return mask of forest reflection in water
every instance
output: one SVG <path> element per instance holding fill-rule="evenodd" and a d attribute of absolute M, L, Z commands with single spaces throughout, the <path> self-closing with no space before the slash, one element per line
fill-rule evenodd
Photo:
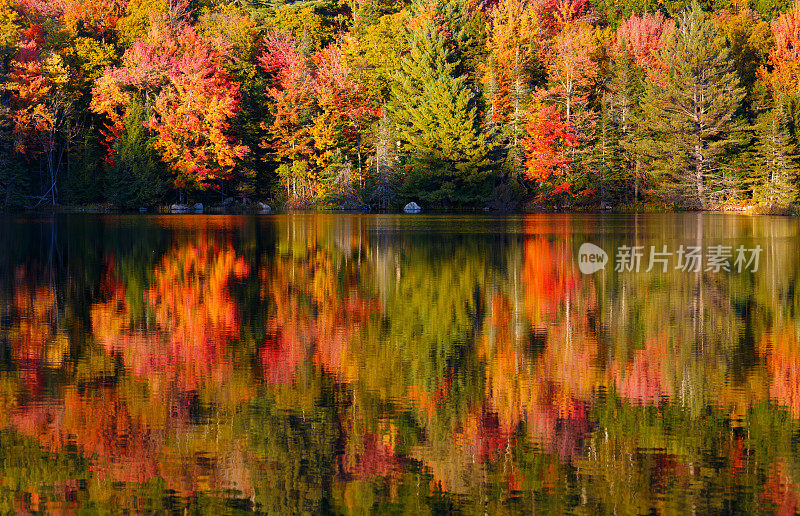
<path fill-rule="evenodd" d="M 800 486 L 800 332 L 797 289 L 800 236 L 796 219 L 702 214 L 651 215 L 419 216 L 367 215 L 185 216 L 78 216 L 2 219 L 0 237 L 7 247 L 0 256 L 0 512 L 85 509 L 252 511 L 270 512 L 388 510 L 420 513 L 446 510 L 498 513 L 530 509 L 565 512 L 796 511 Z M 618 246 L 742 245 L 764 249 L 757 272 L 614 271 L 612 264 L 593 275 L 581 275 L 575 255 L 587 240 L 612 253 Z"/>

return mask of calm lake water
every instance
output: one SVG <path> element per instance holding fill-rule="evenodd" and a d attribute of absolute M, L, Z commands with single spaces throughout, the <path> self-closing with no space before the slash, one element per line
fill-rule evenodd
<path fill-rule="evenodd" d="M 695 214 L 650 215 L 547 215 L 506 217 L 369 215 L 227 216 L 83 216 L 0 219 L 0 481 L 0 512 L 102 510 L 169 511 L 360 512 L 366 511 L 498 513 L 523 511 L 589 513 L 796 512 L 800 497 L 800 221 L 790 218 Z M 593 274 L 581 274 L 577 252 L 588 241 L 608 253 L 608 264 Z M 702 261 L 686 267 L 691 249 Z"/>

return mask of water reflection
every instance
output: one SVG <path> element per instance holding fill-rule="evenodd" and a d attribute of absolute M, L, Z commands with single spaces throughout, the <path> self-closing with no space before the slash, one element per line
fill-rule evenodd
<path fill-rule="evenodd" d="M 500 512 L 531 508 L 577 512 L 796 511 L 799 493 L 800 335 L 797 312 L 798 224 L 792 219 L 679 214 L 642 216 L 418 217 L 379 216 L 165 217 L 69 217 L 39 220 L 5 219 L 0 230 L 8 251 L 0 256 L 0 511 L 107 509 L 301 512 L 370 510 Z M 587 277 L 578 271 L 575 252 L 587 240 L 610 250 L 620 245 L 760 245 L 765 250 L 758 272 L 614 272 L 612 267 Z"/>

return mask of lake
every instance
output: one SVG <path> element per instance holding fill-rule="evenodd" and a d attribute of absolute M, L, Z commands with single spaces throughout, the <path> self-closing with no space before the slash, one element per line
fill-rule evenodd
<path fill-rule="evenodd" d="M 796 512 L 800 497 L 800 222 L 794 218 L 688 213 L 623 215 L 439 216 L 423 215 L 111 216 L 7 217 L 0 220 L 0 474 L 0 512 L 100 510 L 239 512 L 458 512 L 488 514 L 524 511 L 589 513 Z"/>

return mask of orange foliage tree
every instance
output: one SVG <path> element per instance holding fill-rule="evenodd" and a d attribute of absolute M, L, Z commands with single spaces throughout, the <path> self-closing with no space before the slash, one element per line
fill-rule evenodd
<path fill-rule="evenodd" d="M 773 89 L 779 95 L 796 96 L 800 91 L 800 3 L 796 3 L 792 8 L 772 21 L 771 28 L 775 38 L 775 45 L 769 56 L 769 63 L 772 70 L 763 69 L 762 74 Z"/>
<path fill-rule="evenodd" d="M 572 150 L 578 146 L 580 139 L 578 132 L 572 124 L 563 118 L 559 111 L 553 106 L 530 106 L 528 113 L 528 120 L 526 126 L 527 137 L 522 141 L 522 145 L 526 152 L 526 176 L 530 179 L 540 182 L 546 181 L 554 176 L 559 177 L 568 176 L 573 165 Z"/>
<path fill-rule="evenodd" d="M 73 30 L 87 31 L 101 38 L 111 38 L 118 22 L 125 12 L 129 0 L 66 0 L 62 17 L 66 25 Z"/>
<path fill-rule="evenodd" d="M 258 60 L 262 68 L 273 76 L 273 84 L 266 92 L 274 100 L 272 123 L 261 122 L 261 127 L 268 133 L 260 145 L 285 166 L 278 171 L 285 178 L 288 197 L 323 197 L 328 191 L 323 172 L 333 161 L 334 155 L 340 150 L 350 151 L 355 147 L 359 182 L 363 186 L 361 142 L 361 132 L 365 124 L 376 116 L 376 111 L 370 107 L 361 86 L 353 79 L 351 70 L 341 57 L 341 49 L 333 44 L 317 52 L 309 59 L 301 53 L 299 43 L 289 34 L 270 32 L 265 36 L 265 50 Z"/>
<path fill-rule="evenodd" d="M 491 104 L 491 119 L 497 122 L 513 121 L 515 139 L 518 132 L 517 124 L 521 123 L 524 113 L 526 99 L 530 81 L 527 70 L 534 56 L 534 50 L 531 44 L 533 40 L 540 32 L 539 21 L 532 5 L 527 0 L 501 0 L 493 11 L 489 26 L 487 44 L 491 57 L 484 76 L 484 82 L 488 85 Z"/>
<path fill-rule="evenodd" d="M 33 24 L 23 32 L 18 53 L 12 64 L 9 79 L 9 88 L 11 92 L 11 103 L 13 110 L 15 145 L 17 152 L 25 153 L 39 150 L 36 140 L 39 133 L 46 134 L 53 127 L 55 115 L 51 106 L 48 105 L 47 100 L 53 86 L 46 75 L 41 61 L 42 45 L 44 41 L 44 32 L 40 24 Z"/>
<path fill-rule="evenodd" d="M 230 125 L 229 120 L 237 114 L 239 107 L 238 93 L 239 85 L 233 82 L 223 68 L 222 57 L 207 41 L 192 28 L 185 27 L 177 36 L 183 49 L 169 77 L 169 83 L 161 92 L 154 105 L 153 114 L 147 124 L 157 135 L 155 147 L 176 174 L 175 184 L 179 187 L 194 186 L 201 189 L 208 187 L 211 183 L 230 178 L 237 159 L 244 157 L 250 151 L 247 146 L 234 144 L 227 134 Z"/>
<path fill-rule="evenodd" d="M 201 35 L 192 27 L 186 25 L 173 29 L 163 20 L 154 24 L 146 38 L 135 43 L 124 55 L 122 68 L 110 69 L 99 79 L 93 93 L 92 110 L 105 115 L 112 121 L 108 128 L 109 140 L 121 132 L 126 105 L 133 100 L 133 95 L 155 96 L 152 112 L 146 124 L 156 135 L 154 146 L 175 175 L 174 184 L 179 188 L 190 187 L 204 189 L 219 181 L 231 178 L 237 160 L 249 153 L 249 148 L 235 143 L 228 133 L 231 120 L 239 111 L 238 84 L 232 81 L 223 66 L 223 55 L 217 42 Z"/>

